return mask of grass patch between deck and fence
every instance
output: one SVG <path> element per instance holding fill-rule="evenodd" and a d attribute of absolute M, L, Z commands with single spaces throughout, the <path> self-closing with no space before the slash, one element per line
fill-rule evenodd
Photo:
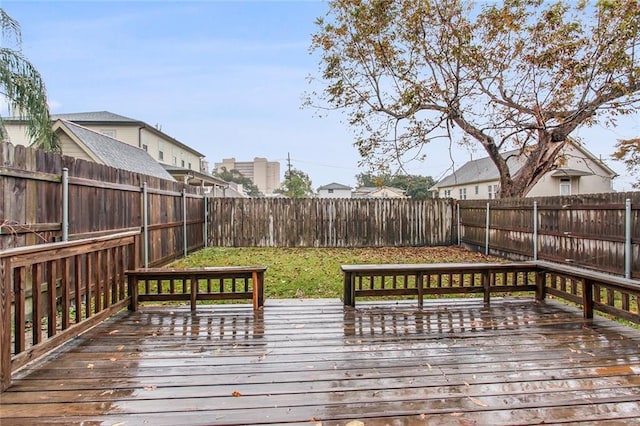
<path fill-rule="evenodd" d="M 210 267 L 257 264 L 268 265 L 264 286 L 264 294 L 267 299 L 304 297 L 302 298 L 335 298 L 342 297 L 343 289 L 343 277 L 340 266 L 344 264 L 424 263 L 497 262 L 502 260 L 454 246 L 448 247 L 396 247 L 347 249 L 329 248 L 222 248 L 218 247 L 203 249 L 169 265 L 176 268 Z"/>

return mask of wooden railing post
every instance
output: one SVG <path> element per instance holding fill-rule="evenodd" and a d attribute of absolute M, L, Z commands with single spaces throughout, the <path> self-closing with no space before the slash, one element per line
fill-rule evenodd
<path fill-rule="evenodd" d="M 594 281 L 587 279 L 582 280 L 583 286 L 583 319 L 592 319 L 593 317 L 594 306 L 593 289 Z"/>
<path fill-rule="evenodd" d="M 11 264 L 9 259 L 5 258 L 0 258 L 0 350 L 0 392 L 6 390 L 11 384 L 11 304 L 12 299 L 11 294 Z"/>
<path fill-rule="evenodd" d="M 539 302 L 543 301 L 546 297 L 546 272 L 538 270 L 535 273 L 536 288 L 535 295 L 535 300 Z"/>

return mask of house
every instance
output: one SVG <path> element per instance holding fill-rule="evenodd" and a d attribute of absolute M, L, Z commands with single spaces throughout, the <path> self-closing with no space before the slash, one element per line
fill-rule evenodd
<path fill-rule="evenodd" d="M 349 186 L 333 182 L 333 183 L 319 187 L 317 191 L 320 198 L 351 198 L 352 194 L 351 192 L 352 188 Z"/>
<path fill-rule="evenodd" d="M 352 198 L 408 198 L 405 190 L 398 188 L 391 187 L 385 186 L 379 187 L 360 187 L 355 189 L 352 193 Z"/>
<path fill-rule="evenodd" d="M 262 194 L 269 195 L 280 187 L 280 163 L 269 161 L 265 158 L 257 157 L 252 161 L 239 162 L 234 158 L 223 159 L 221 163 L 214 163 L 215 170 L 220 171 L 224 168 L 229 171 L 236 170 L 240 172 L 244 177 L 249 178 Z"/>
<path fill-rule="evenodd" d="M 145 151 L 95 131 L 65 120 L 56 120 L 53 126 L 53 130 L 59 141 L 62 151 L 66 155 L 116 168 L 169 180 L 175 180 L 166 170 Z"/>
<path fill-rule="evenodd" d="M 106 136 L 113 140 L 141 149 L 157 162 L 162 165 L 173 179 L 192 185 L 206 187 L 224 187 L 228 183 L 209 174 L 208 165 L 203 154 L 162 132 L 159 128 L 151 126 L 144 122 L 107 111 L 99 111 L 51 115 L 55 132 L 64 134 L 70 131 L 72 125 Z M 9 141 L 14 144 L 31 145 L 26 132 L 26 120 L 19 118 L 3 118 Z M 74 138 L 69 133 L 62 144 L 62 154 L 91 160 L 91 156 L 85 152 L 85 148 L 77 140 L 79 134 L 88 135 L 84 132 L 76 133 Z"/>
<path fill-rule="evenodd" d="M 602 161 L 596 157 L 577 141 L 570 139 L 563 149 L 561 156 L 563 160 L 560 166 L 544 175 L 526 195 L 528 197 L 577 195 L 577 194 L 613 192 L 612 180 L 618 175 Z M 463 199 L 492 199 L 497 197 L 499 193 L 499 172 L 488 156 L 475 160 L 469 161 L 458 169 L 435 184 L 431 189 L 435 197 Z M 507 164 L 512 175 L 516 173 L 522 166 L 526 157 L 518 155 L 520 150 L 514 150 L 502 154 L 507 160 Z"/>

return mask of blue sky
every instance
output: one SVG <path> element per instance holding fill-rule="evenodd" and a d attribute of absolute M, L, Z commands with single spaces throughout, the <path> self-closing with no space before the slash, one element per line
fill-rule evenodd
<path fill-rule="evenodd" d="M 257 156 L 280 162 L 284 173 L 287 155 L 291 156 L 293 166 L 309 174 L 315 188 L 333 181 L 354 186 L 360 158 L 352 144 L 353 134 L 342 121 L 342 114 L 335 112 L 321 118 L 313 110 L 301 108 L 304 92 L 310 90 L 307 77 L 318 73 L 318 59 L 309 53 L 310 38 L 315 29 L 314 20 L 326 12 L 326 3 L 319 1 L 85 1 L 22 1 L 0 0 L 0 6 L 22 25 L 24 53 L 42 74 L 46 84 L 52 114 L 105 110 L 160 126 L 162 131 L 203 153 L 212 166 L 223 158 L 233 157 L 242 162 Z M 593 153 L 608 159 L 616 139 L 636 137 L 640 134 L 640 116 L 625 118 L 616 130 L 592 129 L 576 133 Z M 452 168 L 447 143 L 429 146 L 426 161 L 408 164 L 407 172 L 440 178 Z M 485 156 L 481 151 L 471 152 L 456 148 L 452 152 L 456 168 L 469 159 Z M 630 190 L 623 166 L 609 161 L 609 165 L 622 176 L 616 179 L 616 190 Z"/>

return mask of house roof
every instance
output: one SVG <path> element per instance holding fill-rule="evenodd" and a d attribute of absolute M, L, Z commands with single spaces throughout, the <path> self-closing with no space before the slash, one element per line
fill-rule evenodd
<path fill-rule="evenodd" d="M 80 146 L 85 149 L 88 155 L 97 161 L 108 166 L 146 175 L 153 176 L 167 180 L 174 180 L 172 176 L 144 150 L 127 144 L 115 139 L 69 121 L 63 120 L 57 120 L 53 127 L 54 131 L 60 129 L 65 132 Z"/>
<path fill-rule="evenodd" d="M 353 189 L 349 186 L 334 182 L 331 183 L 323 186 L 318 187 L 318 191 L 323 190 L 327 190 L 331 189 L 336 190 L 349 190 Z"/>
<path fill-rule="evenodd" d="M 224 180 L 209 174 L 186 168 L 170 165 L 163 164 L 162 167 L 177 180 L 196 186 L 220 186 L 225 187 L 230 184 Z"/>
<path fill-rule="evenodd" d="M 385 190 L 396 193 L 400 195 L 405 195 L 406 191 L 402 189 L 394 187 L 384 186 L 379 187 L 375 186 L 376 187 L 360 187 L 355 189 L 352 194 L 354 198 L 359 198 L 368 197 L 377 192 Z"/>
<path fill-rule="evenodd" d="M 499 173 L 495 165 L 489 157 L 484 157 L 479 159 L 470 161 L 466 163 L 451 174 L 445 177 L 435 184 L 431 189 L 436 190 L 440 188 L 467 184 L 471 183 L 491 181 L 499 180 Z M 526 157 L 520 154 L 520 150 L 512 150 L 502 154 L 503 157 L 507 158 L 507 164 L 512 175 L 516 173 L 523 165 Z M 589 159 L 600 165 L 612 178 L 618 175 L 602 161 L 596 157 L 590 152 L 580 143 L 570 138 L 569 143 L 579 151 L 584 157 Z M 558 168 L 553 172 L 552 176 L 582 176 L 591 175 L 594 173 L 566 168 Z"/>
<path fill-rule="evenodd" d="M 114 125 L 121 125 L 138 126 L 145 129 L 154 134 L 170 141 L 174 144 L 190 152 L 199 157 L 204 158 L 203 154 L 187 145 L 170 136 L 153 126 L 151 126 L 144 122 L 107 111 L 97 111 L 93 112 L 84 112 L 76 113 L 56 114 L 51 116 L 52 120 L 61 119 L 85 125 L 89 124 L 93 125 L 106 123 Z"/>

